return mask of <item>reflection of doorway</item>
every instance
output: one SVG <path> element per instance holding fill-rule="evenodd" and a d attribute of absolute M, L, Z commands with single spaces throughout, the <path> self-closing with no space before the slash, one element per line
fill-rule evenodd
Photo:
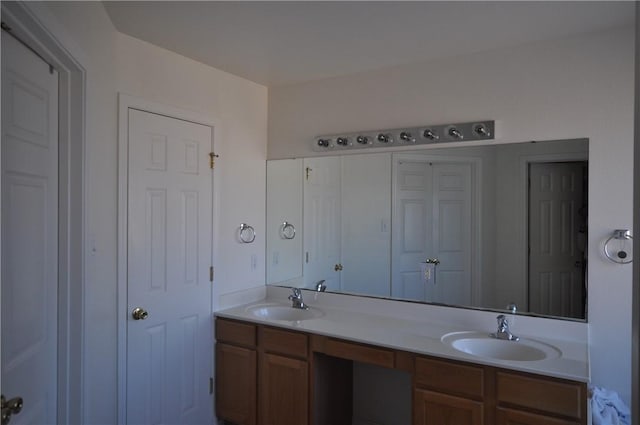
<path fill-rule="evenodd" d="M 475 213 L 477 180 L 474 162 L 461 160 L 446 161 L 442 159 L 410 160 L 399 159 L 395 164 L 394 203 L 392 263 L 392 296 L 431 302 L 460 305 L 473 305 L 472 285 L 474 257 L 480 254 L 473 247 L 476 224 L 479 215 Z M 440 262 L 436 268 L 435 279 L 425 283 L 421 278 L 420 265 L 427 258 L 437 258 Z"/>
<path fill-rule="evenodd" d="M 541 314 L 577 318 L 584 318 L 586 262 L 585 251 L 587 232 L 586 206 L 587 202 L 587 161 L 574 161 L 572 162 L 542 162 L 529 164 L 528 224 L 529 244 L 528 282 L 529 292 L 529 311 Z"/>

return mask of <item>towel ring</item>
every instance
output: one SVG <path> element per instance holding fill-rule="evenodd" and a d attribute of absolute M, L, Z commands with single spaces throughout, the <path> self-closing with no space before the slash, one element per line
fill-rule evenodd
<path fill-rule="evenodd" d="M 634 260 L 625 248 L 628 241 L 633 239 L 628 229 L 616 229 L 610 237 L 604 242 L 604 253 L 607 258 L 612 261 L 619 264 L 629 264 Z M 617 251 L 612 250 L 611 246 L 613 241 L 622 241 L 618 244 L 623 246 Z"/>
<path fill-rule="evenodd" d="M 256 233 L 253 227 L 245 223 L 241 223 L 239 229 L 239 233 L 238 231 L 240 241 L 243 243 L 250 243 L 254 242 L 256 235 Z"/>
<path fill-rule="evenodd" d="M 294 239 L 296 234 L 296 230 L 294 225 L 286 221 L 285 220 L 281 227 L 280 232 L 282 238 L 285 239 L 289 240 Z"/>

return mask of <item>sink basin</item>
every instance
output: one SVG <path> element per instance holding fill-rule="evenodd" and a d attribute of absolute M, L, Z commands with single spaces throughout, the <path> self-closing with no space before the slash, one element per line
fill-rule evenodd
<path fill-rule="evenodd" d="M 457 332 L 447 334 L 442 337 L 442 342 L 461 352 L 475 356 L 500 360 L 519 361 L 536 361 L 560 357 L 561 351 L 550 345 L 538 341 L 522 338 L 518 341 L 510 341 L 495 339 L 486 334 L 478 332 Z"/>
<path fill-rule="evenodd" d="M 298 309 L 288 306 L 272 304 L 262 304 L 260 305 L 251 306 L 247 308 L 248 312 L 259 318 L 265 319 L 285 321 L 297 321 L 308 320 L 322 317 L 324 313 L 318 309 L 310 308 L 306 310 Z"/>

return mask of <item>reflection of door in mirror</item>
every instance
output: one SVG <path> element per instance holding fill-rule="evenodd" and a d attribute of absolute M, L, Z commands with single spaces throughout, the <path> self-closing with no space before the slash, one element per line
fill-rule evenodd
<path fill-rule="evenodd" d="M 304 163 L 305 172 L 304 191 L 304 248 L 303 275 L 305 288 L 313 288 L 316 282 L 324 279 L 328 291 L 341 291 L 340 271 L 341 249 L 341 198 L 340 171 L 341 157 L 328 157 L 326 158 L 305 158 Z"/>
<path fill-rule="evenodd" d="M 530 246 L 529 265 L 529 311 L 547 315 L 580 318 L 584 318 L 585 278 L 586 266 L 584 241 L 586 240 L 586 175 L 587 163 L 583 161 L 577 162 L 560 162 L 530 163 L 529 168 L 529 242 Z"/>
<path fill-rule="evenodd" d="M 304 250 L 305 254 L 304 287 L 314 289 L 318 280 L 325 280 L 329 290 L 355 294 L 374 295 L 388 297 L 390 293 L 390 269 L 391 163 L 389 154 L 363 154 L 340 157 L 330 157 L 305 159 L 304 215 L 305 237 Z"/>
<path fill-rule="evenodd" d="M 392 285 L 393 296 L 407 299 L 448 304 L 473 305 L 472 276 L 472 258 L 480 253 L 472 248 L 472 230 L 479 215 L 474 213 L 474 185 L 475 175 L 473 162 L 451 162 L 433 159 L 427 160 L 411 160 L 396 161 L 394 192 L 395 203 L 393 252 L 392 267 L 393 272 Z M 435 277 L 427 281 L 423 280 L 420 271 L 420 264 L 428 258 L 436 259 L 440 262 L 435 267 Z"/>

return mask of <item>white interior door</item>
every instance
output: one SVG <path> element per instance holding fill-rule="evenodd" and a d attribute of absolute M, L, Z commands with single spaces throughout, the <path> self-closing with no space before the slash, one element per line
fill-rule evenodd
<path fill-rule="evenodd" d="M 432 292 L 433 301 L 442 303 L 460 305 L 472 305 L 471 277 L 472 243 L 472 189 L 471 180 L 472 168 L 471 164 L 465 163 L 461 164 L 433 163 L 432 167 L 432 194 L 433 200 L 432 207 L 433 221 L 431 253 L 426 256 L 436 258 L 440 261 L 436 268 L 436 278 L 433 285 L 428 285 Z"/>
<path fill-rule="evenodd" d="M 304 284 L 305 288 L 313 288 L 316 282 L 324 279 L 329 291 L 341 290 L 340 270 L 336 270 L 336 265 L 340 265 L 341 253 L 341 192 L 340 157 L 326 157 L 324 158 L 305 158 L 304 163 L 304 239 L 303 243 L 305 256 L 303 265 Z"/>
<path fill-rule="evenodd" d="M 342 292 L 390 297 L 391 206 L 391 154 L 363 154 L 361 155 L 349 155 L 342 158 L 341 186 L 342 190 L 341 199 L 342 220 L 341 243 L 341 262 L 343 268 L 341 275 Z"/>
<path fill-rule="evenodd" d="M 581 162 L 565 162 L 561 163 L 532 163 L 529 168 L 530 178 L 529 201 L 529 311 L 542 314 L 569 317 L 584 317 L 584 252 L 580 250 L 578 241 L 581 222 L 579 211 L 584 203 L 584 174 L 585 164 Z"/>
<path fill-rule="evenodd" d="M 208 165 L 208 153 L 212 151 L 212 131 L 211 127 L 129 108 L 128 225 L 128 286 L 127 301 L 129 315 L 127 325 L 127 424 L 211 424 L 213 407 L 209 381 L 212 374 L 212 287 L 209 277 L 209 268 L 212 263 L 212 171 Z M 142 308 L 149 314 L 145 320 L 136 320 L 131 313 L 135 308 Z"/>
<path fill-rule="evenodd" d="M 396 164 L 394 192 L 395 206 L 392 257 L 392 292 L 394 296 L 423 301 L 461 305 L 471 305 L 472 299 L 471 287 L 473 207 L 472 165 L 468 163 L 450 163 L 444 162 L 399 160 Z M 419 265 L 428 258 L 440 260 L 435 270 L 435 277 L 426 284 L 422 278 Z"/>
<path fill-rule="evenodd" d="M 420 263 L 425 261 L 430 248 L 433 237 L 433 227 L 431 185 L 431 169 L 426 162 L 400 160 L 396 162 L 394 191 L 395 209 L 393 217 L 392 266 L 392 296 L 397 297 L 422 301 L 427 301 L 427 289 L 421 279 Z"/>
<path fill-rule="evenodd" d="M 25 404 L 21 413 L 11 418 L 11 424 L 55 424 L 57 419 L 57 353 L 58 255 L 57 251 L 58 237 L 58 129 L 58 74 L 47 64 L 2 30 L 2 289 L 2 366 L 2 394 L 10 399 L 19 395 Z"/>

